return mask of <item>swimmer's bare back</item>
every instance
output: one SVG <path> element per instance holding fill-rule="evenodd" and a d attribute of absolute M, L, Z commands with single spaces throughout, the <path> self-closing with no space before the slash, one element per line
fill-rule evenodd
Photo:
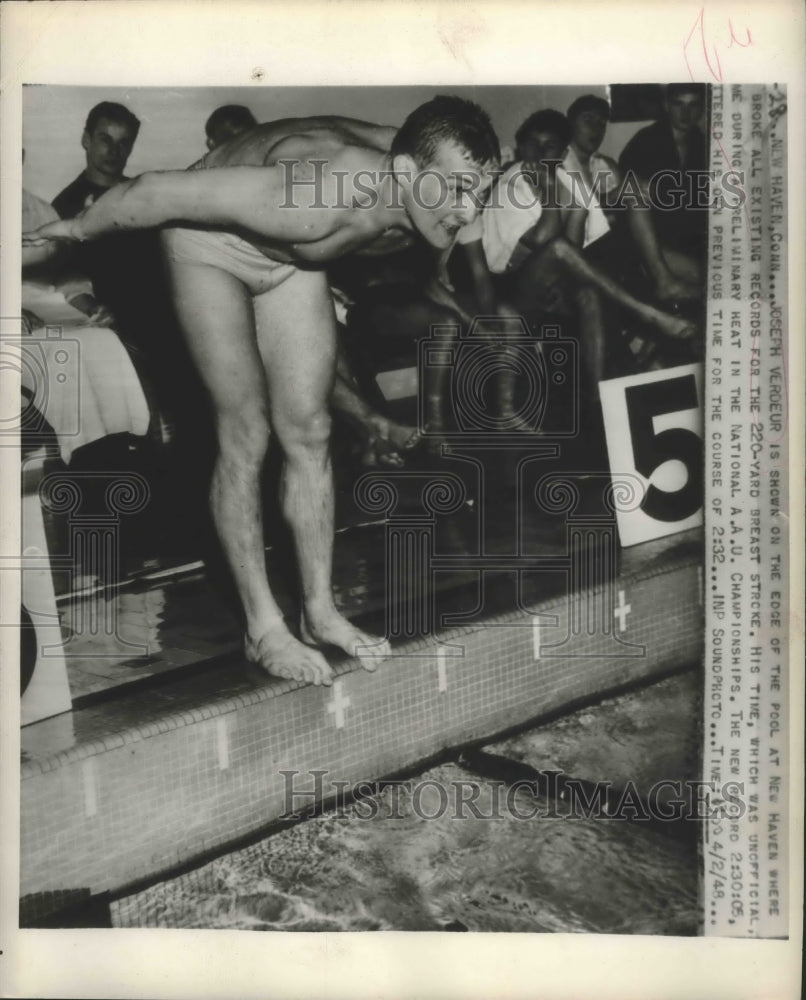
<path fill-rule="evenodd" d="M 43 239 L 86 240 L 118 231 L 184 223 L 236 231 L 273 259 L 286 262 L 321 263 L 377 243 L 382 250 L 397 250 L 410 236 L 412 226 L 405 211 L 393 197 L 383 197 L 381 187 L 391 185 L 389 148 L 396 129 L 340 118 L 292 119 L 261 125 L 211 152 L 190 171 L 150 172 L 115 186 L 75 219 L 47 225 L 23 241 L 34 246 Z"/>

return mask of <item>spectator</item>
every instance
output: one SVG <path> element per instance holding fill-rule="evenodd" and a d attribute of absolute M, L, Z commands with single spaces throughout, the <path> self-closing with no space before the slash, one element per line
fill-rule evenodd
<path fill-rule="evenodd" d="M 181 527 L 193 520 L 187 516 L 198 511 L 201 518 L 204 506 L 195 499 L 204 493 L 204 480 L 212 463 L 212 432 L 203 391 L 178 328 L 165 275 L 158 234 L 152 230 L 109 234 L 97 241 L 77 244 L 71 248 L 76 269 L 90 278 L 96 299 L 111 310 L 114 328 L 128 350 L 147 393 L 153 413 L 152 443 L 160 443 L 147 460 L 166 466 L 179 485 L 175 489 L 166 483 L 165 489 L 183 511 Z M 112 102 L 103 102 L 90 109 L 81 139 L 86 157 L 86 169 L 54 199 L 54 206 L 62 218 L 73 218 L 108 191 L 128 180 L 124 172 L 140 130 L 140 121 L 126 106 Z M 163 448 L 170 444 L 171 461 L 164 464 Z"/>
<path fill-rule="evenodd" d="M 81 141 L 86 157 L 86 166 L 79 176 L 54 199 L 53 206 L 62 218 L 71 218 L 111 187 L 125 179 L 124 171 L 139 132 L 140 123 L 136 116 L 124 106 L 113 102 L 102 102 L 94 107 L 88 115 Z"/>
<path fill-rule="evenodd" d="M 652 282 L 657 302 L 666 303 L 696 298 L 699 290 L 690 276 L 677 274 L 673 269 L 673 262 L 667 259 L 655 228 L 653 216 L 644 200 L 644 191 L 636 179 L 622 176 L 618 163 L 598 151 L 604 139 L 610 115 L 610 105 L 602 98 L 589 94 L 576 99 L 569 108 L 567 115 L 571 130 L 571 139 L 562 164 L 565 172 L 590 205 L 589 215 L 601 207 L 610 226 L 607 242 L 603 241 L 593 254 L 596 262 L 612 273 L 614 264 L 622 272 L 616 275 L 623 282 L 635 262 Z"/>
<path fill-rule="evenodd" d="M 75 264 L 92 282 L 96 298 L 111 309 L 119 334 L 129 348 L 144 355 L 141 360 L 151 376 L 163 363 L 167 340 L 165 331 L 170 313 L 157 239 L 154 233 L 128 233 L 107 236 L 103 240 L 75 247 Z M 140 122 L 128 108 L 114 102 L 102 102 L 90 110 L 81 140 L 86 156 L 86 166 L 82 173 L 54 199 L 53 206 L 62 218 L 73 218 L 108 190 L 127 179 L 124 171 L 139 132 Z"/>
<path fill-rule="evenodd" d="M 699 279 L 703 270 L 707 230 L 707 212 L 696 206 L 698 183 L 708 166 L 705 138 L 700 126 L 705 104 L 705 87 L 700 84 L 671 84 L 666 88 L 664 117 L 636 133 L 623 150 L 620 159 L 621 170 L 634 172 L 650 189 L 653 203 L 653 220 L 665 252 L 694 279 Z M 663 209 L 663 205 L 676 207 Z"/>
<path fill-rule="evenodd" d="M 243 105 L 226 105 L 218 108 L 212 113 L 205 124 L 207 150 L 212 150 L 225 143 L 236 136 L 256 126 L 258 123 L 251 111 Z"/>
<path fill-rule="evenodd" d="M 516 161 L 501 175 L 485 209 L 474 223 L 459 231 L 456 242 L 462 245 L 479 302 L 486 313 L 507 311 L 507 302 L 534 327 L 538 327 L 547 314 L 573 315 L 577 321 L 581 345 L 584 398 L 594 405 L 598 398 L 598 385 L 618 352 L 602 307 L 607 302 L 668 341 L 687 340 L 696 332 L 692 323 L 663 311 L 627 291 L 591 255 L 574 244 L 591 243 L 584 219 L 598 209 L 597 221 L 609 231 L 598 201 L 592 201 L 588 212 L 568 196 L 568 187 L 574 180 L 591 183 L 587 168 L 604 134 L 602 110 L 592 96 L 577 103 L 601 120 L 571 126 L 572 142 L 563 164 L 567 175 L 556 165 L 563 131 L 556 118 L 544 112 L 531 116 L 517 132 Z M 504 379 L 501 388 L 502 415 L 509 418 L 512 401 L 512 381 Z M 578 106 L 571 109 L 581 116 Z"/>

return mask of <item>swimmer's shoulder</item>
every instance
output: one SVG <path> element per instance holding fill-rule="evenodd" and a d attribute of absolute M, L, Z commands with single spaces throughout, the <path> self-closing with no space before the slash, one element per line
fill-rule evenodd
<path fill-rule="evenodd" d="M 265 150 L 264 165 L 272 165 L 280 159 L 289 157 L 312 158 L 318 156 L 336 157 L 343 152 L 349 159 L 351 150 L 365 150 L 368 154 L 388 152 L 397 129 L 389 126 L 383 126 L 352 119 L 333 116 L 292 120 L 278 124 Z"/>
<path fill-rule="evenodd" d="M 336 169 L 358 169 L 375 162 L 376 157 L 387 153 L 397 129 L 333 115 L 312 118 L 286 119 L 259 125 L 211 151 L 194 163 L 189 169 L 203 169 L 228 166 L 274 166 L 283 160 L 312 160 L 323 157 Z"/>

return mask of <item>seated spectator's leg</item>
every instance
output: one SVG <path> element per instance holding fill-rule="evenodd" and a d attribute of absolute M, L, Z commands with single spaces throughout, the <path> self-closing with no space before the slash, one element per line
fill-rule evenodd
<path fill-rule="evenodd" d="M 362 438 L 362 463 L 367 466 L 383 465 L 393 467 L 401 467 L 404 463 L 403 453 L 412 449 L 419 443 L 420 437 L 417 428 L 400 424 L 388 418 L 373 408 L 360 391 L 344 349 L 339 344 L 337 351 L 335 380 L 331 396 L 331 405 L 335 412 L 347 418 Z"/>
<path fill-rule="evenodd" d="M 606 329 L 600 294 L 596 289 L 588 285 L 577 287 L 574 296 L 578 309 L 581 340 L 584 349 L 580 352 L 584 381 L 585 398 L 598 399 L 598 386 L 605 376 L 606 344 Z"/>
<path fill-rule="evenodd" d="M 645 265 L 654 283 L 656 298 L 661 302 L 671 302 L 677 300 L 688 300 L 700 297 L 701 291 L 696 283 L 687 281 L 669 266 L 667 256 L 660 245 L 650 208 L 632 207 L 627 209 L 627 218 L 631 234 L 639 250 Z"/>
<path fill-rule="evenodd" d="M 536 429 L 533 424 L 521 418 L 517 409 L 520 363 L 518 348 L 513 348 L 503 337 L 499 345 L 500 363 L 495 376 L 495 400 L 498 414 L 502 421 L 502 430 L 532 432 Z M 534 284 L 529 282 L 523 296 L 519 292 L 518 277 L 520 273 L 516 270 L 494 276 L 493 285 L 497 303 L 497 313 L 499 317 L 512 317 L 518 320 L 527 318 L 536 329 L 542 318 L 534 296 Z"/>
<path fill-rule="evenodd" d="M 302 635 L 307 641 L 337 646 L 372 670 L 378 658 L 388 654 L 388 644 L 359 630 L 336 610 L 331 587 L 334 500 L 330 452 L 330 425 L 329 404 L 334 375 L 336 352 L 336 322 L 325 272 L 298 270 L 276 287 L 254 298 L 258 345 L 268 383 L 272 425 L 285 455 L 281 486 L 283 509 L 294 537 L 303 591 Z"/>
<path fill-rule="evenodd" d="M 626 291 L 603 271 L 590 263 L 579 250 L 562 236 L 549 242 L 544 249 L 528 260 L 521 270 L 528 267 L 535 278 L 545 283 L 549 275 L 553 275 L 569 280 L 575 285 L 587 285 L 598 290 L 602 296 L 629 312 L 661 334 L 676 339 L 687 339 L 694 335 L 696 328 L 690 321 L 674 316 L 638 299 Z"/>
<path fill-rule="evenodd" d="M 247 655 L 272 674 L 318 683 L 330 683 L 331 671 L 323 656 L 298 642 L 287 630 L 281 612 L 270 591 L 266 573 L 260 481 L 270 435 L 267 382 L 257 345 L 251 299 L 242 282 L 217 268 L 169 260 L 169 270 L 175 295 L 178 318 L 187 338 L 189 350 L 208 391 L 213 405 L 218 449 L 211 485 L 211 506 L 218 535 L 243 607 L 247 633 Z"/>
<path fill-rule="evenodd" d="M 702 298 L 702 285 L 704 274 L 703 263 L 693 254 L 688 254 L 683 251 L 664 246 L 662 250 L 663 256 L 668 268 L 673 275 L 688 285 L 697 289 L 697 296 Z"/>
<path fill-rule="evenodd" d="M 432 336 L 432 329 L 443 327 L 456 328 L 460 321 L 457 315 L 449 309 L 431 301 L 419 290 L 409 290 L 406 295 L 394 294 L 387 302 L 382 299 L 383 290 L 377 289 L 371 301 L 359 304 L 351 313 L 350 319 L 356 330 L 361 336 L 375 339 L 407 341 L 411 344 L 412 356 L 417 357 L 417 340 Z M 425 420 L 429 431 L 438 434 L 445 429 L 445 398 L 447 371 L 444 367 L 429 366 L 425 372 L 419 373 L 426 380 L 422 390 L 425 403 Z M 450 331 L 446 330 L 441 335 L 437 329 L 436 335 L 450 337 Z"/>

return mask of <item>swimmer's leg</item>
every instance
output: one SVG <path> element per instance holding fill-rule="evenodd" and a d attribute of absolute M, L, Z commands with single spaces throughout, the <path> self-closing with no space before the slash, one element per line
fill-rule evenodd
<path fill-rule="evenodd" d="M 272 425 L 285 453 L 282 488 L 283 509 L 293 531 L 303 589 L 303 637 L 319 643 L 331 644 L 360 659 L 369 670 L 390 651 L 387 643 L 360 631 L 336 610 L 331 588 L 334 497 L 329 445 L 330 428 L 329 401 L 333 383 L 336 353 L 336 324 L 325 272 L 298 270 L 275 288 L 254 298 L 258 343 L 268 381 Z"/>
<path fill-rule="evenodd" d="M 210 396 L 214 411 L 218 448 L 210 495 L 214 522 L 244 610 L 247 632 L 246 655 L 274 675 L 327 684 L 331 682 L 331 671 L 323 656 L 294 639 L 286 627 L 281 613 L 271 593 L 266 575 L 260 479 L 269 440 L 268 394 L 266 380 L 257 347 L 251 298 L 239 280 L 215 267 L 168 260 L 168 265 L 178 317 L 192 357 Z"/>

